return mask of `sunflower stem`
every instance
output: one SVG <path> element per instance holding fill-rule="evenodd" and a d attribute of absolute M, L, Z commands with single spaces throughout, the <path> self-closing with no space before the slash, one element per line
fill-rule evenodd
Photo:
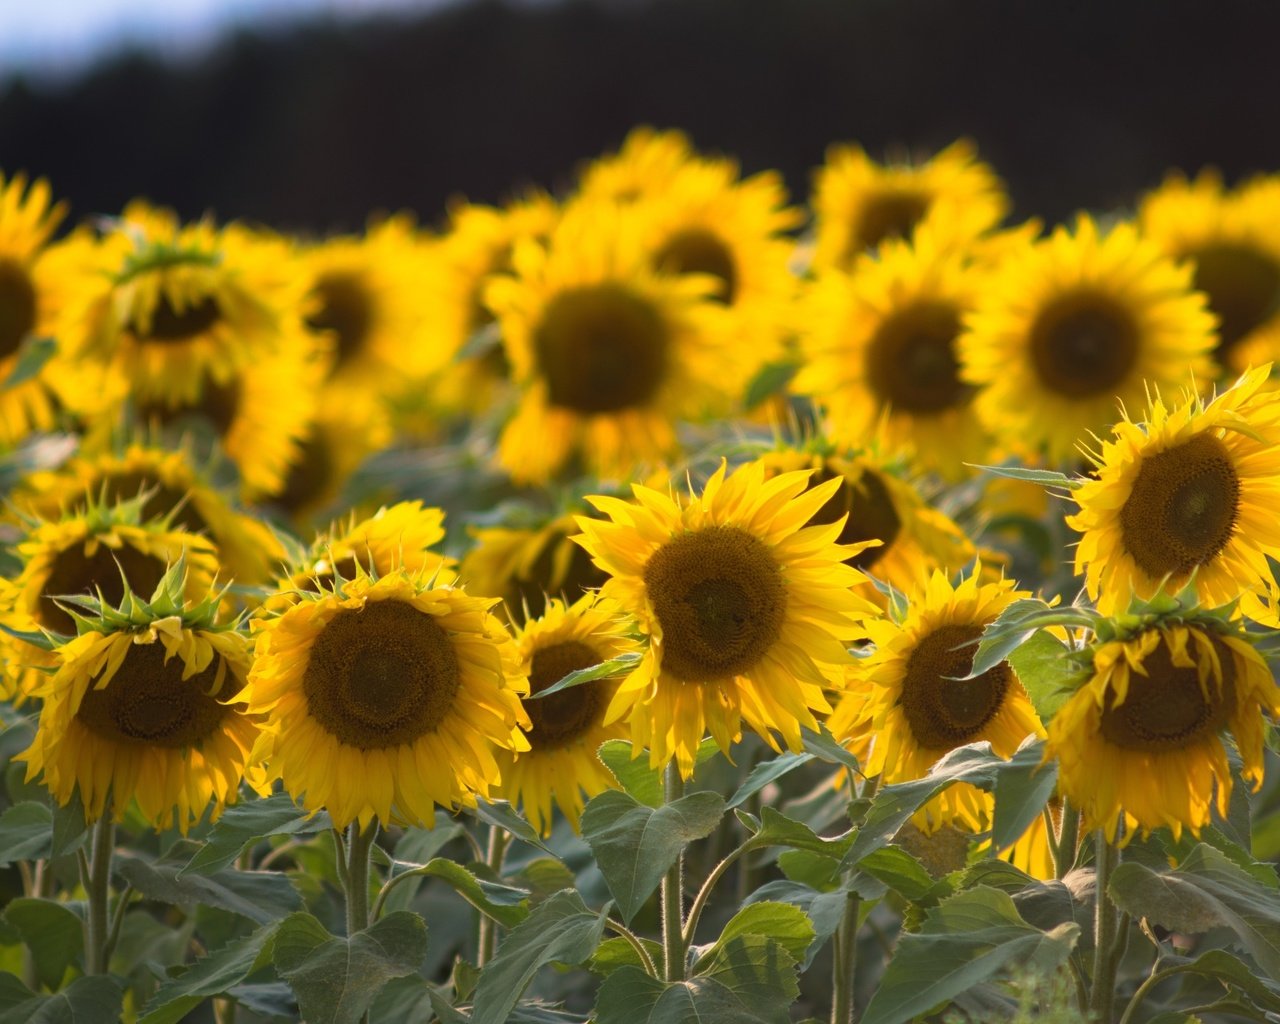
<path fill-rule="evenodd" d="M 488 847 L 484 863 L 500 879 L 506 850 L 510 840 L 508 833 L 496 824 L 489 827 Z M 483 967 L 492 959 L 496 951 L 497 939 L 497 923 L 485 913 L 479 915 L 477 967 Z"/>
<path fill-rule="evenodd" d="M 1095 951 L 1090 993 L 1090 1012 L 1098 1024 L 1112 1024 L 1117 945 L 1116 936 L 1118 912 L 1107 891 L 1111 876 L 1119 861 L 1119 850 L 1107 840 L 1104 828 L 1095 832 Z"/>
<path fill-rule="evenodd" d="M 1056 877 L 1061 880 L 1074 866 L 1079 838 L 1080 811 L 1068 801 L 1064 799 L 1056 844 L 1055 859 Z"/>
<path fill-rule="evenodd" d="M 85 931 L 85 974 L 92 975 L 107 973 L 109 927 L 110 872 L 115 839 L 115 828 L 108 803 L 93 830 L 91 859 L 86 866 L 82 859 L 82 882 L 86 891 L 88 904 Z"/>
<path fill-rule="evenodd" d="M 361 828 L 358 822 L 353 822 L 348 826 L 346 848 L 346 917 L 348 938 L 369 927 L 369 876 L 372 847 L 378 831 L 378 823 L 376 817 L 365 830 Z"/>
<path fill-rule="evenodd" d="M 661 887 L 665 980 L 669 982 L 683 981 L 685 977 L 685 950 L 683 936 L 683 850 L 662 880 Z M 671 804 L 683 796 L 684 785 L 677 762 L 673 759 L 666 767 L 664 792 L 666 804 Z"/>
<path fill-rule="evenodd" d="M 855 984 L 857 949 L 857 935 L 861 901 L 856 892 L 848 891 L 845 905 L 833 948 L 833 996 L 831 1024 L 852 1024 L 855 1020 Z"/>

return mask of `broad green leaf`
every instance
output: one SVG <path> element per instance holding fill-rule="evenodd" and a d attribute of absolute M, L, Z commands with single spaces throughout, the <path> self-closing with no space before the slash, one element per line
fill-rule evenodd
<path fill-rule="evenodd" d="M 75 787 L 69 804 L 53 807 L 53 819 L 51 857 L 58 857 L 73 853 L 83 845 L 88 836 L 88 827 L 79 788 Z"/>
<path fill-rule="evenodd" d="M 992 622 L 986 626 L 975 651 L 970 672 L 966 678 L 976 678 L 1007 659 L 1038 630 L 1046 626 L 1066 624 L 1091 625 L 1093 620 L 1088 612 L 1070 606 L 1054 608 L 1038 598 L 1025 598 L 1012 603 Z"/>
<path fill-rule="evenodd" d="M 593 972 L 605 976 L 624 966 L 633 966 L 644 970 L 644 964 L 638 953 L 629 941 L 621 937 L 615 937 L 606 940 L 599 945 L 591 959 L 589 966 Z M 640 942 L 646 950 L 654 964 L 659 966 L 663 963 L 664 951 L 660 943 L 641 937 Z"/>
<path fill-rule="evenodd" d="M 50 996 L 39 995 L 9 1008 L 0 1014 L 0 1024 L 117 1024 L 122 1019 L 123 1003 L 122 993 L 119 983 L 108 975 L 79 977 L 62 991 Z"/>
<path fill-rule="evenodd" d="M 628 923 L 657 887 L 663 876 L 690 842 L 706 837 L 719 825 L 724 813 L 724 800 L 714 792 L 697 792 L 656 809 L 642 804 L 625 792 L 607 791 L 591 799 L 582 816 L 582 835 L 591 848 L 624 920 Z"/>
<path fill-rule="evenodd" d="M 903 1024 L 944 1004 L 995 975 L 1007 965 L 1034 966 L 1047 973 L 1057 968 L 1069 956 L 1080 930 L 1074 925 L 1065 925 L 1046 934 L 1023 921 L 1009 895 L 986 886 L 960 892 L 930 911 L 919 934 L 903 934 L 862 1020 L 862 1024 Z"/>
<path fill-rule="evenodd" d="M 937 883 L 920 861 L 901 848 L 886 846 L 874 851 L 859 861 L 858 872 L 871 876 L 912 902 L 921 900 L 936 887 Z"/>
<path fill-rule="evenodd" d="M 1275 1012 L 1280 1012 L 1280 989 L 1258 977 L 1253 969 L 1239 958 L 1223 950 L 1218 949 L 1209 951 L 1192 960 L 1171 964 L 1168 957 L 1160 963 L 1161 969 L 1209 977 L 1239 989 L 1248 995 L 1258 1007 Z"/>
<path fill-rule="evenodd" d="M 114 871 L 145 897 L 176 905 L 204 904 L 239 914 L 261 924 L 279 920 L 302 906 L 301 897 L 285 875 L 273 872 L 246 872 L 226 870 L 211 875 L 181 874 L 184 865 L 164 861 L 150 862 L 137 855 L 117 853 Z"/>
<path fill-rule="evenodd" d="M 507 928 L 512 928 L 528 916 L 527 902 L 529 891 L 479 879 L 463 866 L 447 858 L 435 858 L 427 864 L 413 871 L 424 876 L 440 878 L 457 891 L 464 899 L 478 910 L 497 921 Z"/>
<path fill-rule="evenodd" d="M 490 801 L 480 800 L 474 810 L 476 817 L 485 822 L 503 829 L 522 841 L 539 848 L 554 856 L 553 852 L 546 845 L 536 831 L 507 801 L 501 800 Z"/>
<path fill-rule="evenodd" d="M 1009 654 L 1008 659 L 1042 721 L 1048 723 L 1081 683 L 1089 677 L 1090 672 L 1071 657 L 1071 649 L 1046 630 L 1039 630 Z"/>
<path fill-rule="evenodd" d="M 827 731 L 823 724 L 818 733 L 807 729 L 802 730 L 802 743 L 804 750 L 827 763 L 842 765 L 861 775 L 860 767 L 855 757 Z"/>
<path fill-rule="evenodd" d="M 0 1013 L 37 997 L 35 995 L 16 975 L 5 971 L 0 971 Z"/>
<path fill-rule="evenodd" d="M 797 962 L 801 960 L 815 937 L 814 925 L 805 912 L 789 902 L 762 901 L 752 903 L 737 912 L 727 923 L 715 943 L 702 951 L 693 969 L 695 973 L 721 956 L 730 942 L 743 936 L 754 935 L 772 939 L 785 949 Z"/>
<path fill-rule="evenodd" d="M 265 925 L 246 937 L 234 940 L 229 944 L 199 960 L 186 971 L 162 984 L 144 1008 L 137 1024 L 176 1024 L 205 999 L 226 993 L 256 970 L 270 962 L 270 943 L 276 931 L 276 925 Z"/>
<path fill-rule="evenodd" d="M 662 806 L 664 800 L 662 770 L 651 768 L 646 750 L 640 747 L 638 753 L 629 741 L 619 739 L 607 741 L 599 747 L 598 754 L 625 791 L 642 803 L 655 808 Z M 715 755 L 719 749 L 714 740 L 707 737 L 700 745 L 695 757 L 695 764 L 700 765 Z"/>
<path fill-rule="evenodd" d="M 570 688 L 597 681 L 611 679 L 629 672 L 643 659 L 642 652 L 625 652 L 616 657 L 596 665 L 571 672 L 552 685 L 525 698 L 526 700 L 541 699 Z"/>
<path fill-rule="evenodd" d="M 316 918 L 306 913 L 293 914 L 278 925 L 274 943 L 273 960 L 278 972 L 290 985 L 297 996 L 301 1016 L 310 1024 L 357 1024 L 388 980 L 417 973 L 427 952 L 427 927 L 419 915 L 399 910 L 384 917 L 366 929 L 346 939 L 330 935 Z"/>
<path fill-rule="evenodd" d="M 0 866 L 6 866 L 14 861 L 44 859 L 51 854 L 53 822 L 53 813 L 47 805 L 33 801 L 24 801 L 10 806 L 0 817 Z"/>
<path fill-rule="evenodd" d="M 795 881 L 785 880 L 774 880 L 763 885 L 748 897 L 748 905 L 761 901 L 772 901 L 788 903 L 801 909 L 809 918 L 815 937 L 802 958 L 801 968 L 806 970 L 821 947 L 837 930 L 841 922 L 850 893 L 843 888 L 827 893 Z"/>
<path fill-rule="evenodd" d="M 992 835 L 997 852 L 1003 852 L 1017 842 L 1036 819 L 1040 817 L 1048 801 L 1053 795 L 1057 781 L 1057 762 L 1043 763 L 1044 742 L 1029 736 L 1005 769 L 1000 772 L 994 787 L 995 811 Z"/>
<path fill-rule="evenodd" d="M 4 913 L 5 919 L 19 931 L 33 955 L 39 981 L 51 989 L 58 989 L 68 967 L 80 959 L 84 949 L 84 925 L 82 919 L 65 905 L 48 899 L 18 898 L 9 902 Z"/>
<path fill-rule="evenodd" d="M 563 862 L 553 858 L 542 857 L 532 860 L 512 876 L 512 880 L 529 891 L 529 905 L 533 906 L 555 893 L 576 886 L 576 875 Z"/>
<path fill-rule="evenodd" d="M 15 364 L 0 386 L 0 390 L 8 390 L 36 377 L 44 366 L 57 352 L 57 344 L 54 338 L 28 335 L 19 348 Z"/>
<path fill-rule="evenodd" d="M 425 979 L 415 974 L 390 981 L 386 984 L 371 1007 L 370 1020 L 375 1021 L 402 1024 L 430 1024 L 437 1020 L 447 1024 L 460 1024 L 467 1019 L 451 1010 L 442 1013 L 436 1010 L 433 999 L 438 999 L 442 1008 L 448 1004 Z"/>
<path fill-rule="evenodd" d="M 290 1020 L 297 1016 L 296 998 L 291 988 L 285 982 L 263 982 L 236 985 L 227 990 L 227 995 L 241 1006 L 262 1017 Z"/>
<path fill-rule="evenodd" d="M 974 468 L 998 477 L 1039 484 L 1048 487 L 1058 487 L 1069 490 L 1077 488 L 1082 481 L 1067 476 L 1059 471 L 1013 466 L 997 466 L 969 464 Z"/>
<path fill-rule="evenodd" d="M 227 808 L 212 828 L 203 846 L 182 870 L 183 876 L 188 872 L 212 874 L 230 866 L 248 846 L 268 836 L 326 831 L 330 826 L 327 814 L 309 815 L 295 804 L 288 794 L 282 792 L 260 800 L 247 800 Z"/>
<path fill-rule="evenodd" d="M 793 360 L 782 360 L 765 363 L 750 380 L 744 395 L 744 409 L 752 409 L 767 399 L 775 395 L 784 393 L 787 386 L 798 370 L 800 364 Z"/>
<path fill-rule="evenodd" d="M 747 778 L 727 803 L 727 807 L 731 809 L 739 806 L 772 782 L 784 776 L 796 768 L 814 759 L 814 755 L 809 753 L 784 753 L 772 759 L 758 764 L 752 769 Z"/>
<path fill-rule="evenodd" d="M 567 890 L 549 898 L 532 911 L 526 920 L 508 933 L 493 960 L 484 967 L 476 991 L 471 1024 L 506 1024 L 511 1011 L 537 971 L 551 961 L 581 965 L 589 960 L 601 940 L 607 918 L 608 906 L 598 914 L 587 908 L 576 891 Z"/>
<path fill-rule="evenodd" d="M 853 840 L 853 835 L 851 831 L 836 837 L 820 837 L 808 826 L 784 815 L 770 807 L 762 807 L 761 825 L 753 838 L 753 846 L 780 846 L 798 850 L 805 850 L 838 860 L 846 853 Z"/>

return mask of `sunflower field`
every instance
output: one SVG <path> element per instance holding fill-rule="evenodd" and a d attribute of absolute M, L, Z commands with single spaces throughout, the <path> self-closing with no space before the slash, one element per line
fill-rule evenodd
<path fill-rule="evenodd" d="M 928 157 L 880 164 L 854 144 L 832 145 L 802 207 L 772 171 L 745 177 L 732 157 L 698 152 L 682 133 L 641 128 L 580 171 L 565 194 L 529 190 L 501 209 L 459 202 L 431 229 L 402 214 L 374 218 L 361 236 L 297 238 L 249 223 L 186 222 L 145 201 L 73 223 L 49 183 L 0 176 L 0 659 L 0 893 L 0 1022 L 602 1024 L 1009 1022 L 1179 1024 L 1280 1020 L 1280 686 L 1280 382 L 1280 174 L 1228 185 L 1208 171 L 1063 225 L 1009 224 L 1005 186 L 964 140 Z"/>

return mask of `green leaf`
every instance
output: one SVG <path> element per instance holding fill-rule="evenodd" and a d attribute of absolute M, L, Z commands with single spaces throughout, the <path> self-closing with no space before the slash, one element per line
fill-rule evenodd
<path fill-rule="evenodd" d="M 59 988 L 67 968 L 79 960 L 84 948 L 84 927 L 82 919 L 65 905 L 48 899 L 18 898 L 10 901 L 4 913 L 5 919 L 21 933 L 24 943 L 31 949 L 40 983 L 52 989 Z"/>
<path fill-rule="evenodd" d="M 447 1000 L 422 978 L 415 975 L 392 980 L 384 987 L 371 1008 L 370 1020 L 398 1024 L 430 1024 L 438 1020 L 443 1024 L 466 1024 L 466 1017 L 450 1008 Z"/>
<path fill-rule="evenodd" d="M 0 386 L 0 390 L 10 389 L 35 378 L 57 351 L 57 343 L 53 338 L 28 335 L 19 348 L 16 362 L 9 374 Z"/>
<path fill-rule="evenodd" d="M 233 941 L 198 961 L 183 973 L 161 985 L 144 1008 L 138 1024 L 176 1024 L 205 999 L 226 993 L 255 971 L 267 965 L 271 958 L 270 943 L 276 931 L 276 925 L 265 925 L 248 936 Z"/>
<path fill-rule="evenodd" d="M 632 966 L 643 969 L 645 966 L 638 953 L 629 941 L 621 937 L 616 937 L 605 940 L 598 946 L 590 961 L 590 970 L 605 977 L 624 966 Z M 655 965 L 663 964 L 664 950 L 660 943 L 642 937 L 640 940 Z"/>
<path fill-rule="evenodd" d="M 789 902 L 760 901 L 752 903 L 740 910 L 727 922 L 718 939 L 701 953 L 693 968 L 695 974 L 724 954 L 727 944 L 743 936 L 754 935 L 771 939 L 781 945 L 797 963 L 803 958 L 815 936 L 815 927 L 805 912 Z"/>
<path fill-rule="evenodd" d="M 1081 485 L 1082 481 L 1069 477 L 1058 471 L 1023 467 L 968 464 L 973 468 L 1004 478 L 1039 484 L 1048 487 L 1058 487 L 1069 490 L 1073 490 Z"/>
<path fill-rule="evenodd" d="M 761 810 L 761 826 L 752 839 L 754 847 L 779 846 L 815 853 L 838 860 L 847 852 L 853 840 L 854 833 L 850 831 L 839 836 L 830 838 L 818 836 L 809 826 L 788 817 L 766 805 Z"/>
<path fill-rule="evenodd" d="M 211 875 L 183 875 L 184 865 L 165 861 L 149 862 L 138 855 L 117 853 L 114 871 L 146 898 L 176 905 L 204 904 L 239 914 L 259 924 L 265 924 L 282 918 L 301 907 L 301 897 L 285 875 L 274 872 L 246 872 L 225 870 Z"/>
<path fill-rule="evenodd" d="M 1071 923 L 1046 934 L 1024 922 L 1008 894 L 986 887 L 977 887 L 957 894 L 929 912 L 919 934 L 903 934 L 863 1018 L 862 1024 L 903 1024 L 942 1005 L 997 974 L 1005 965 L 1034 966 L 1046 973 L 1052 972 L 1069 956 L 1080 929 Z"/>
<path fill-rule="evenodd" d="M 51 857 L 58 857 L 73 853 L 83 845 L 88 835 L 88 825 L 78 785 L 73 791 L 69 804 L 54 806 L 53 811 Z"/>
<path fill-rule="evenodd" d="M 766 883 L 748 897 L 749 904 L 759 901 L 783 902 L 797 907 L 808 916 L 815 937 L 802 958 L 801 968 L 807 969 L 825 941 L 835 934 L 841 922 L 850 892 L 844 888 L 831 892 L 824 892 L 798 882 L 780 879 Z"/>
<path fill-rule="evenodd" d="M 937 886 L 936 881 L 918 859 L 898 847 L 886 846 L 871 853 L 859 861 L 858 871 L 874 878 L 913 902 L 921 900 Z"/>
<path fill-rule="evenodd" d="M 1222 949 L 1208 951 L 1191 961 L 1169 964 L 1169 957 L 1161 961 L 1160 969 L 1195 974 L 1215 979 L 1226 985 L 1236 987 L 1248 995 L 1257 1006 L 1275 1012 L 1280 1012 L 1280 990 L 1256 976 L 1253 969 L 1239 958 Z"/>
<path fill-rule="evenodd" d="M 268 836 L 326 831 L 330 826 L 327 814 L 309 815 L 295 804 L 288 794 L 282 792 L 260 800 L 247 800 L 227 808 L 212 828 L 203 846 L 182 870 L 180 876 L 189 872 L 212 874 L 230 866 L 248 846 Z"/>
<path fill-rule="evenodd" d="M 592 799 L 586 806 L 581 821 L 583 837 L 590 846 L 625 922 L 629 922 L 657 887 L 663 876 L 689 842 L 706 837 L 719 825 L 724 813 L 724 800 L 718 793 L 697 792 L 656 809 L 640 803 L 626 792 L 607 791 Z"/>
<path fill-rule="evenodd" d="M 1007 767 L 999 773 L 994 789 L 995 811 L 992 833 L 995 849 L 1001 853 L 1018 841 L 1034 821 L 1040 817 L 1057 785 L 1057 762 L 1043 763 L 1044 741 L 1029 737 L 1017 751 Z"/>
<path fill-rule="evenodd" d="M 785 393 L 786 388 L 799 369 L 800 364 L 793 360 L 782 360 L 764 363 L 749 382 L 743 398 L 744 408 L 750 410 L 772 396 Z"/>
<path fill-rule="evenodd" d="M 802 730 L 802 744 L 805 751 L 828 763 L 843 765 L 861 776 L 861 771 L 856 757 L 834 738 L 823 724 L 818 733 L 807 729 Z"/>
<path fill-rule="evenodd" d="M 641 661 L 644 656 L 642 652 L 625 652 L 614 658 L 596 665 L 571 672 L 552 685 L 525 698 L 527 700 L 541 699 L 556 693 L 591 682 L 611 679 L 629 672 Z"/>
<path fill-rule="evenodd" d="M 427 927 L 420 916 L 403 910 L 386 915 L 370 927 L 346 939 L 330 935 L 318 919 L 307 913 L 292 914 L 278 925 L 274 945 L 273 960 L 280 975 L 287 980 L 297 996 L 301 1016 L 311 1024 L 357 1024 L 388 981 L 418 972 L 427 951 Z"/>
<path fill-rule="evenodd" d="M 1205 844 L 1197 845 L 1175 870 L 1159 873 L 1133 861 L 1121 863 L 1113 872 L 1108 891 L 1121 909 L 1176 931 L 1197 935 L 1219 925 L 1231 929 L 1263 971 L 1274 980 L 1280 980 L 1280 892 L 1258 881 L 1218 850 Z"/>
<path fill-rule="evenodd" d="M 122 1019 L 123 999 L 119 983 L 108 975 L 79 977 L 62 991 L 50 996 L 37 995 L 0 1013 L 0 1024 L 117 1024 Z"/>
<path fill-rule="evenodd" d="M 768 761 L 762 762 L 754 766 L 743 783 L 728 802 L 727 807 L 731 809 L 739 806 L 772 782 L 784 776 L 796 768 L 814 759 L 814 754 L 806 753 L 784 753 Z"/>
<path fill-rule="evenodd" d="M 463 866 L 447 858 L 435 858 L 427 864 L 413 870 L 421 875 L 440 878 L 456 890 L 464 899 L 478 910 L 510 929 L 528 917 L 527 899 L 529 891 L 479 879 Z"/>
<path fill-rule="evenodd" d="M 651 768 L 645 749 L 639 748 L 638 753 L 629 741 L 619 739 L 607 741 L 600 746 L 598 753 L 602 761 L 610 770 L 624 790 L 640 802 L 656 809 L 664 803 L 662 770 Z M 708 738 L 701 743 L 695 758 L 695 764 L 700 765 L 716 754 L 719 748 L 713 739 Z"/>
<path fill-rule="evenodd" d="M 526 920 L 508 933 L 494 958 L 482 971 L 475 995 L 471 1024 L 506 1024 L 511 1011 L 537 971 L 552 961 L 580 965 L 590 959 L 602 937 L 608 912 L 607 906 L 598 914 L 587 908 L 576 891 L 567 890 L 549 898 L 532 911 Z"/>
<path fill-rule="evenodd" d="M 14 861 L 44 859 L 50 855 L 53 823 L 53 813 L 47 805 L 34 801 L 23 801 L 8 808 L 0 817 L 0 866 L 6 866 Z"/>
<path fill-rule="evenodd" d="M 554 856 L 554 852 L 546 845 L 533 827 L 506 801 L 500 800 L 490 801 L 480 800 L 474 810 L 476 817 L 487 823 L 504 829 L 517 838 Z"/>
<path fill-rule="evenodd" d="M 1048 723 L 1083 681 L 1089 677 L 1091 671 L 1073 659 L 1071 649 L 1046 630 L 1036 632 L 1009 654 L 1008 659 L 1043 722 Z"/>
<path fill-rule="evenodd" d="M 0 971 L 0 1013 L 37 997 L 16 975 L 6 971 Z"/>

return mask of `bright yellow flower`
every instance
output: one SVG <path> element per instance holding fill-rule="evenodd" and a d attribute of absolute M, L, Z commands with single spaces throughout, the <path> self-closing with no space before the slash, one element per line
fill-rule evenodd
<path fill-rule="evenodd" d="M 597 158 L 583 170 L 580 190 L 583 195 L 608 201 L 627 202 L 661 196 L 680 173 L 699 161 L 687 136 L 678 130 L 659 130 L 641 125 L 630 132 L 618 152 Z"/>

